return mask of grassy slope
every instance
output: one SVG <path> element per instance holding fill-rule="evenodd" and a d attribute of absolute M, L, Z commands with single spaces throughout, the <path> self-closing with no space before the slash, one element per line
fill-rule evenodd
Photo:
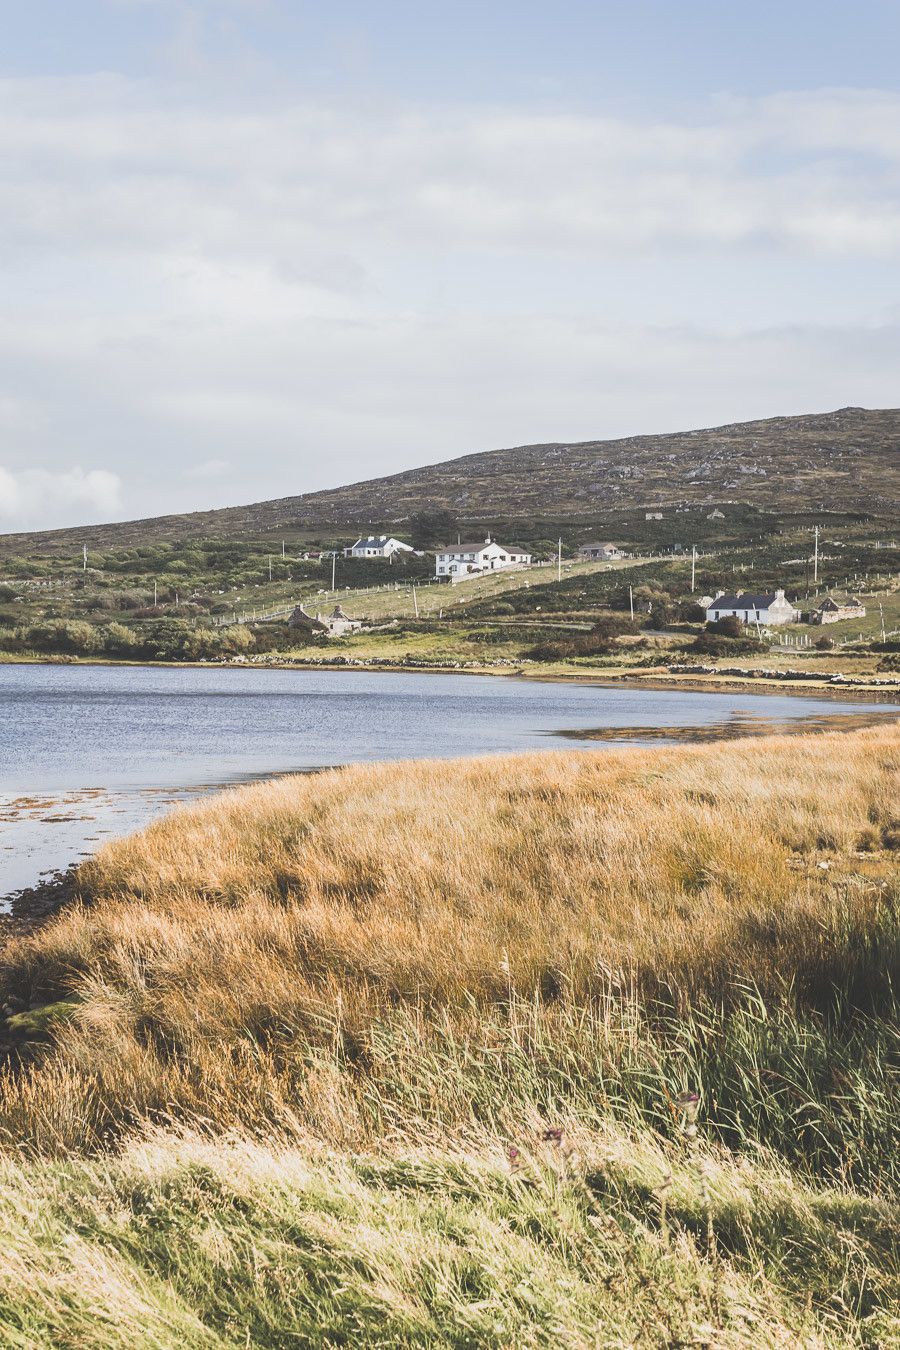
<path fill-rule="evenodd" d="M 8 1144 L 0 1222 L 7 1277 L 0 1295 L 2 1346 L 357 1345 L 898 1345 L 896 983 L 900 970 L 897 874 L 899 731 L 888 729 L 671 751 L 536 755 L 445 764 L 368 766 L 241 789 L 174 813 L 136 838 L 108 845 L 81 873 L 89 905 L 4 949 L 0 988 L 32 1006 L 7 1022 L 23 1062 L 2 1083 L 0 1123 Z M 699 1092 L 698 1134 L 677 1095 Z"/>

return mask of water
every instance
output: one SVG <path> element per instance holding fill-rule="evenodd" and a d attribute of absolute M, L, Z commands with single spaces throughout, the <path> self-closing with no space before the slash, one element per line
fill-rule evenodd
<path fill-rule="evenodd" d="M 490 677 L 331 671 L 0 665 L 0 897 L 31 885 L 92 852 L 105 838 L 137 828 L 174 803 L 222 786 L 254 778 L 357 761 L 466 755 L 556 747 L 599 748 L 597 741 L 576 734 L 588 728 L 620 729 L 625 742 L 657 729 L 660 744 L 682 728 L 731 725 L 764 720 L 766 724 L 860 713 L 860 703 L 748 693 L 695 693 L 531 682 Z M 895 707 L 869 704 L 867 710 L 897 713 Z"/>

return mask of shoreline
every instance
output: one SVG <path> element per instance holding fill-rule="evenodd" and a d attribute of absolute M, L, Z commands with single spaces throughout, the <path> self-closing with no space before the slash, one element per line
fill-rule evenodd
<path fill-rule="evenodd" d="M 862 712 L 822 715 L 814 719 L 787 719 L 775 724 L 728 723 L 711 728 L 700 726 L 672 727 L 628 727 L 563 729 L 548 734 L 567 740 L 576 739 L 608 744 L 623 749 L 668 748 L 682 744 L 700 745 L 728 741 L 799 735 L 848 734 L 894 720 L 889 712 Z M 67 867 L 30 886 L 0 896 L 0 945 L 7 939 L 26 934 L 75 901 L 91 901 L 80 891 L 78 875 L 82 862 L 73 862 Z M 250 778 L 245 781 L 270 780 L 349 767 L 352 761 L 345 764 L 309 769 L 291 769 Z M 242 783 L 221 783 L 213 795 L 246 785 Z M 121 837 L 133 832 L 126 830 Z"/>
<path fill-rule="evenodd" d="M 881 701 L 900 704 L 900 680 L 892 684 L 879 685 L 874 682 L 859 684 L 836 684 L 827 676 L 794 680 L 775 674 L 741 677 L 730 675 L 672 675 L 659 668 L 638 668 L 592 672 L 580 670 L 546 672 L 524 669 L 512 661 L 504 666 L 414 665 L 401 662 L 394 663 L 357 661 L 351 658 L 333 662 L 276 661 L 238 662 L 188 661 L 183 662 L 115 660 L 99 658 L 50 658 L 0 654 L 0 665 L 29 665 L 183 670 L 192 669 L 230 671 L 235 670 L 437 675 L 459 675 L 514 679 L 546 683 L 574 683 L 613 688 L 621 686 L 663 691 L 702 692 L 756 692 L 764 694 L 804 695 L 842 700 Z"/>
<path fill-rule="evenodd" d="M 0 898 L 0 926 L 0 945 L 4 940 L 26 934 L 45 921 L 50 919 L 64 907 L 81 898 L 77 875 L 80 864 L 72 864 L 67 868 L 34 885 Z"/>

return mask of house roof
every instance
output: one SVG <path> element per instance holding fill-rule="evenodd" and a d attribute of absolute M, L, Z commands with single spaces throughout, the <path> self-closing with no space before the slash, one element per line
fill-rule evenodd
<path fill-rule="evenodd" d="M 352 547 L 355 548 L 364 547 L 371 548 L 382 547 L 387 543 L 391 541 L 391 536 L 381 535 L 383 536 L 371 536 L 358 539 Z"/>
<path fill-rule="evenodd" d="M 298 627 L 307 627 L 311 629 L 325 630 L 326 626 L 318 618 L 314 617 L 307 612 L 302 604 L 298 604 L 290 615 L 289 626 Z"/>
<path fill-rule="evenodd" d="M 816 610 L 846 608 L 862 608 L 864 607 L 858 597 L 851 596 L 842 598 L 829 595 L 816 607 Z"/>
<path fill-rule="evenodd" d="M 618 549 L 618 546 L 610 542 L 598 542 L 590 541 L 584 543 L 579 546 L 580 549 Z"/>
<path fill-rule="evenodd" d="M 489 547 L 495 547 L 506 553 L 518 553 L 527 554 L 528 550 L 517 544 L 505 545 L 494 539 L 489 541 L 467 542 L 456 544 L 445 544 L 437 546 L 435 552 L 452 554 L 469 553 L 477 553 Z"/>
<path fill-rule="evenodd" d="M 478 552 L 489 546 L 494 545 L 498 547 L 503 547 L 492 540 L 488 542 L 482 540 L 477 542 L 463 542 L 456 544 L 451 544 L 441 545 L 437 551 L 450 553 L 457 552 Z"/>
<path fill-rule="evenodd" d="M 763 594 L 743 593 L 736 595 L 719 595 L 709 604 L 708 609 L 767 609 L 776 601 L 776 592 Z"/>

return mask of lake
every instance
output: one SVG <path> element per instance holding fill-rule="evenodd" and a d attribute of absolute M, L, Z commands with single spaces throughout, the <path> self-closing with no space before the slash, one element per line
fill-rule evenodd
<path fill-rule="evenodd" d="M 633 741 L 666 743 L 688 728 L 770 726 L 880 710 L 897 715 L 897 706 L 807 697 L 732 692 L 706 693 L 541 682 L 480 676 L 329 671 L 30 665 L 4 665 L 0 667 L 0 896 L 8 896 L 88 855 L 106 838 L 138 828 L 171 805 L 228 784 L 355 761 L 455 756 L 551 748 L 609 749 L 581 732 L 606 728 L 619 745 Z"/>

